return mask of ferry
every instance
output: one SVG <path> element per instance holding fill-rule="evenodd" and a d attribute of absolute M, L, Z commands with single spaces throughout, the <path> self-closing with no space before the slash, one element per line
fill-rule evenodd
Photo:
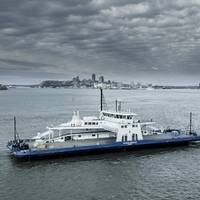
<path fill-rule="evenodd" d="M 14 139 L 8 142 L 7 146 L 12 156 L 16 158 L 40 158 L 49 157 L 68 156 L 93 153 L 97 153 L 115 151 L 132 149 L 145 148 L 161 147 L 173 145 L 177 146 L 186 144 L 197 141 L 200 141 L 200 136 L 191 130 L 192 124 L 192 115 L 190 115 L 190 131 L 186 132 L 178 129 L 164 129 L 154 128 L 155 124 L 152 120 L 146 121 L 139 120 L 136 113 L 122 111 L 121 106 L 121 102 L 117 101 L 115 103 L 115 110 L 108 110 L 104 108 L 104 101 L 103 90 L 100 88 L 100 109 L 98 117 L 92 116 L 81 118 L 78 111 L 73 114 L 71 121 L 52 127 L 47 127 L 47 130 L 43 133 L 38 133 L 33 138 L 27 139 L 20 139 L 16 129 L 16 119 L 14 116 Z"/>

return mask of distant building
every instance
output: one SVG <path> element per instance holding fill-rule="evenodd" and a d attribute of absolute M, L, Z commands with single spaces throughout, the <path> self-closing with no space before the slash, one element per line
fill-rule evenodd
<path fill-rule="evenodd" d="M 99 77 L 99 82 L 102 83 L 104 83 L 104 77 L 102 76 Z"/>
<path fill-rule="evenodd" d="M 96 75 L 94 74 L 92 74 L 92 81 L 95 82 L 96 80 Z"/>
<path fill-rule="evenodd" d="M 77 77 L 74 77 L 72 81 L 75 82 L 80 82 L 80 80 L 79 76 L 75 76 Z"/>
<path fill-rule="evenodd" d="M 119 82 L 108 80 L 104 80 L 104 76 L 100 76 L 97 78 L 96 74 L 93 73 L 90 79 L 80 79 L 80 77 L 78 76 L 73 77 L 72 80 L 65 81 L 51 80 L 47 80 L 40 83 L 39 87 L 44 88 L 49 88 L 47 87 L 53 88 L 57 88 L 61 87 L 66 88 L 95 88 L 114 89 L 128 89 L 126 90 L 133 89 L 137 89 L 142 88 L 153 87 L 153 86 L 149 84 L 148 86 L 143 85 L 139 83 L 136 83 L 132 82 L 131 84 L 127 83 Z M 200 84 L 199 87 L 197 86 L 194 87 L 199 88 L 200 88 Z M 0 84 L 0 88 L 1 90 L 1 86 Z"/>

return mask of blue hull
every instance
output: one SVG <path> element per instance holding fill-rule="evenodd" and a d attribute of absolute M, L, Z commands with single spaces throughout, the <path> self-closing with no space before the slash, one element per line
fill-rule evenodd
<path fill-rule="evenodd" d="M 175 146 L 181 145 L 185 145 L 191 142 L 200 141 L 200 136 L 187 136 L 189 137 L 158 140 L 142 140 L 138 141 L 122 142 L 117 142 L 109 144 L 101 145 L 97 145 L 67 148 L 46 149 L 38 150 L 17 150 L 11 151 L 11 153 L 14 157 L 19 158 L 38 158 L 51 157 L 68 156 L 84 154 L 96 153 L 100 153 L 114 151 L 134 149 L 143 148 L 151 148 L 174 145 Z"/>

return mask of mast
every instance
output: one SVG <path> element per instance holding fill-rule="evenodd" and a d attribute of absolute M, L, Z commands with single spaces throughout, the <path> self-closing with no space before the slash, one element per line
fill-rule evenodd
<path fill-rule="evenodd" d="M 17 139 L 17 135 L 16 122 L 16 117 L 14 115 L 14 140 L 16 143 Z"/>
<path fill-rule="evenodd" d="M 100 88 L 100 111 L 104 110 L 103 109 L 103 90 L 104 89 Z"/>
<path fill-rule="evenodd" d="M 120 113 L 121 111 L 121 103 L 123 102 L 119 101 L 118 110 Z"/>
<path fill-rule="evenodd" d="M 192 112 L 190 112 L 190 121 L 189 130 L 189 134 L 192 134 Z"/>
<path fill-rule="evenodd" d="M 115 100 L 115 111 L 118 112 L 118 102 L 119 101 Z"/>

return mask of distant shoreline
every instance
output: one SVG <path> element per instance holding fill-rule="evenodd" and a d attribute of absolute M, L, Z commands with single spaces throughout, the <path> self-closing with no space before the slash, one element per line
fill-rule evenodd
<path fill-rule="evenodd" d="M 74 89 L 99 89 L 99 88 L 115 90 L 148 90 L 167 89 L 200 89 L 200 83 L 196 85 L 171 85 L 151 84 L 141 84 L 143 83 L 133 81 L 129 83 L 126 83 L 117 81 L 109 80 L 105 80 L 103 76 L 96 77 L 96 74 L 92 74 L 91 78 L 87 79 L 80 79 L 79 76 L 74 77 L 70 80 L 44 80 L 41 82 L 37 84 L 8 84 L 4 87 L 11 88 L 53 88 Z"/>
<path fill-rule="evenodd" d="M 149 91 L 158 90 L 199 90 L 200 88 L 200 87 L 194 86 L 158 86 L 160 87 L 155 86 L 154 88 L 154 86 L 150 88 L 149 87 L 143 88 L 131 89 L 133 88 L 103 88 L 106 90 L 145 90 Z M 30 86 L 7 86 L 7 88 L 12 89 L 75 89 L 73 90 L 80 89 L 90 89 L 90 90 L 94 89 L 98 89 L 100 88 L 83 87 L 76 88 L 74 87 L 46 87 Z M 5 89 L 3 90 L 7 90 L 9 89 Z"/>

